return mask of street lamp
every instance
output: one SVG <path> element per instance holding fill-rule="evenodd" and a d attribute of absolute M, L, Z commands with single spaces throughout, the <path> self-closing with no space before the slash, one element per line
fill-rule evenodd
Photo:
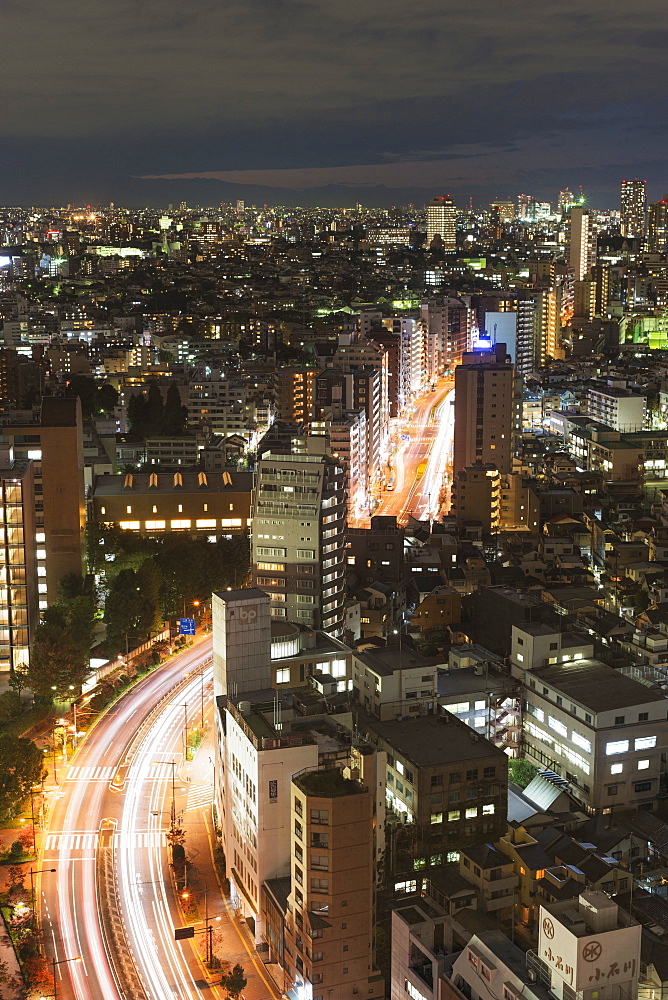
<path fill-rule="evenodd" d="M 31 897 L 32 919 L 33 922 L 36 926 L 36 906 L 34 882 L 34 876 L 45 873 L 55 873 L 56 869 L 33 870 L 31 866 L 29 873 L 31 885 Z"/>
<path fill-rule="evenodd" d="M 169 703 L 167 707 L 183 707 L 184 711 L 184 724 L 183 745 L 184 761 L 188 761 L 188 749 L 187 745 L 188 727 L 188 703 L 185 702 L 180 704 Z"/>
<path fill-rule="evenodd" d="M 174 832 L 176 822 L 175 801 L 175 773 L 176 761 L 169 761 L 167 762 L 154 762 L 155 765 L 166 763 L 172 767 L 172 792 L 171 815 L 171 822 L 170 824 L 172 835 Z"/>
<path fill-rule="evenodd" d="M 56 972 L 56 967 L 62 964 L 81 962 L 82 958 L 79 956 L 72 958 L 56 961 L 55 955 L 51 963 L 52 967 L 53 985 L 53 992 L 50 996 L 55 1000 L 58 998 Z M 47 996 L 42 996 L 39 1000 L 48 1000 Z"/>
<path fill-rule="evenodd" d="M 204 733 L 204 665 L 198 669 L 198 670 L 191 674 L 191 672 L 186 672 L 184 675 L 185 679 L 191 676 L 199 676 L 201 679 L 201 729 Z"/>

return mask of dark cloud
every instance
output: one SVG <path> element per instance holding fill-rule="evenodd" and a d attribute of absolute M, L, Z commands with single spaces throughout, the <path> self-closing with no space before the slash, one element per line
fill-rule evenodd
<path fill-rule="evenodd" d="M 555 198 L 554 185 L 596 182 L 596 193 L 606 202 L 622 174 L 645 174 L 663 192 L 668 141 L 662 82 L 666 74 L 667 8 L 653 0 L 588 0 L 586 7 L 571 0 L 539 4 L 525 0 L 425 0 L 411 5 L 399 0 L 178 0 L 4 0 L 2 7 L 3 58 L 0 62 L 4 148 L 0 164 L 0 183 L 4 202 L 72 200 L 124 200 L 177 200 L 193 180 L 137 181 L 140 176 L 219 174 L 223 181 L 206 181 L 205 190 L 220 190 L 221 183 L 244 189 L 257 183 L 280 198 L 287 192 L 326 190 L 340 184 L 397 195 L 450 186 L 455 193 L 517 193 L 518 186 L 537 185 L 536 196 Z"/>

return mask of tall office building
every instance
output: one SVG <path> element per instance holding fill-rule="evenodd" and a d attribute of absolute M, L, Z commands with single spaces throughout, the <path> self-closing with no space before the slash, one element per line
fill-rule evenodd
<path fill-rule="evenodd" d="M 573 206 L 570 211 L 568 219 L 568 265 L 574 271 L 574 280 L 579 281 L 587 276 L 593 263 L 592 256 L 593 236 L 591 224 L 591 218 L 588 210 L 581 206 Z"/>
<path fill-rule="evenodd" d="M 496 344 L 493 350 L 466 353 L 455 371 L 454 474 L 480 463 L 494 465 L 502 475 L 511 473 L 515 429 L 519 404 L 516 398 L 514 366 L 506 360 L 505 344 Z"/>
<path fill-rule="evenodd" d="M 457 210 L 451 198 L 441 196 L 433 199 L 427 210 L 427 246 L 430 246 L 435 237 L 440 237 L 443 249 L 447 251 L 456 251 L 456 226 Z"/>
<path fill-rule="evenodd" d="M 647 218 L 647 234 L 646 241 L 648 253 L 668 254 L 668 194 L 663 200 L 649 204 Z"/>
<path fill-rule="evenodd" d="M 421 302 L 421 315 L 426 332 L 424 359 L 426 378 L 430 381 L 437 378 L 445 371 L 452 368 L 461 361 L 463 353 L 467 350 L 472 322 L 472 311 L 462 299 L 445 296 L 437 296 Z"/>
<path fill-rule="evenodd" d="M 267 592 L 271 599 L 271 614 L 337 635 L 343 631 L 344 603 L 346 508 L 345 474 L 341 463 L 326 454 L 326 438 L 312 436 L 293 441 L 291 454 L 264 453 L 258 461 L 255 508 L 252 526 L 252 564 L 253 586 Z"/>
<path fill-rule="evenodd" d="M 15 461 L 11 446 L 0 444 L 0 677 L 29 662 L 29 650 L 32 632 L 38 621 L 37 566 L 35 543 L 35 499 L 32 461 Z"/>
<path fill-rule="evenodd" d="M 639 239 L 643 237 L 645 225 L 645 210 L 646 198 L 645 181 L 636 179 L 632 180 L 622 180 L 621 185 L 621 194 L 620 198 L 621 208 L 620 216 L 621 222 L 621 232 L 624 237 Z"/>
<path fill-rule="evenodd" d="M 559 190 L 558 206 L 559 212 L 563 215 L 566 213 L 574 202 L 574 197 L 572 191 L 567 188 Z"/>

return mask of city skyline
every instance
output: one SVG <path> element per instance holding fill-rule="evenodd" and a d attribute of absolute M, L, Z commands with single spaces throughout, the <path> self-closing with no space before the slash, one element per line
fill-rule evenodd
<path fill-rule="evenodd" d="M 56 9 L 40 2 L 29 22 L 18 4 L 9 4 L 3 17 L 7 53 L 3 66 L 5 156 L 0 182 L 6 204 L 100 203 L 159 204 L 185 199 L 211 205 L 241 197 L 260 203 L 326 204 L 362 200 L 371 205 L 427 201 L 434 193 L 483 202 L 527 189 L 544 199 L 561 186 L 585 186 L 597 208 L 613 202 L 620 176 L 647 178 L 650 201 L 663 197 L 666 150 L 665 100 L 655 96 L 661 74 L 665 29 L 647 0 L 631 9 L 594 2 L 583 11 L 571 3 L 526 16 L 521 4 L 500 13 L 487 0 L 473 12 L 457 7 L 445 15 L 432 1 L 409 13 L 400 5 L 269 5 L 259 0 L 242 10 L 206 3 L 186 12 L 172 0 L 159 4 L 124 3 L 111 14 L 101 4 L 67 0 Z"/>

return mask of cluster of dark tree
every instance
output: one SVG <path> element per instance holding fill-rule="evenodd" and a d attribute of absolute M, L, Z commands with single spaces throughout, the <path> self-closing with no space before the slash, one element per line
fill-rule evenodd
<path fill-rule="evenodd" d="M 72 377 L 68 384 L 68 392 L 72 395 L 76 395 L 80 398 L 83 417 L 89 417 L 95 414 L 109 412 L 115 407 L 119 399 L 118 392 L 111 384 L 105 383 L 98 387 L 95 377 L 83 374 L 77 374 Z"/>
<path fill-rule="evenodd" d="M 155 382 L 151 382 L 147 392 L 133 393 L 128 402 L 128 421 L 129 427 L 128 438 L 135 441 L 157 436 L 178 436 L 183 434 L 185 429 L 187 410 L 182 404 L 178 387 L 174 381 L 170 383 L 164 402 L 160 388 Z"/>

